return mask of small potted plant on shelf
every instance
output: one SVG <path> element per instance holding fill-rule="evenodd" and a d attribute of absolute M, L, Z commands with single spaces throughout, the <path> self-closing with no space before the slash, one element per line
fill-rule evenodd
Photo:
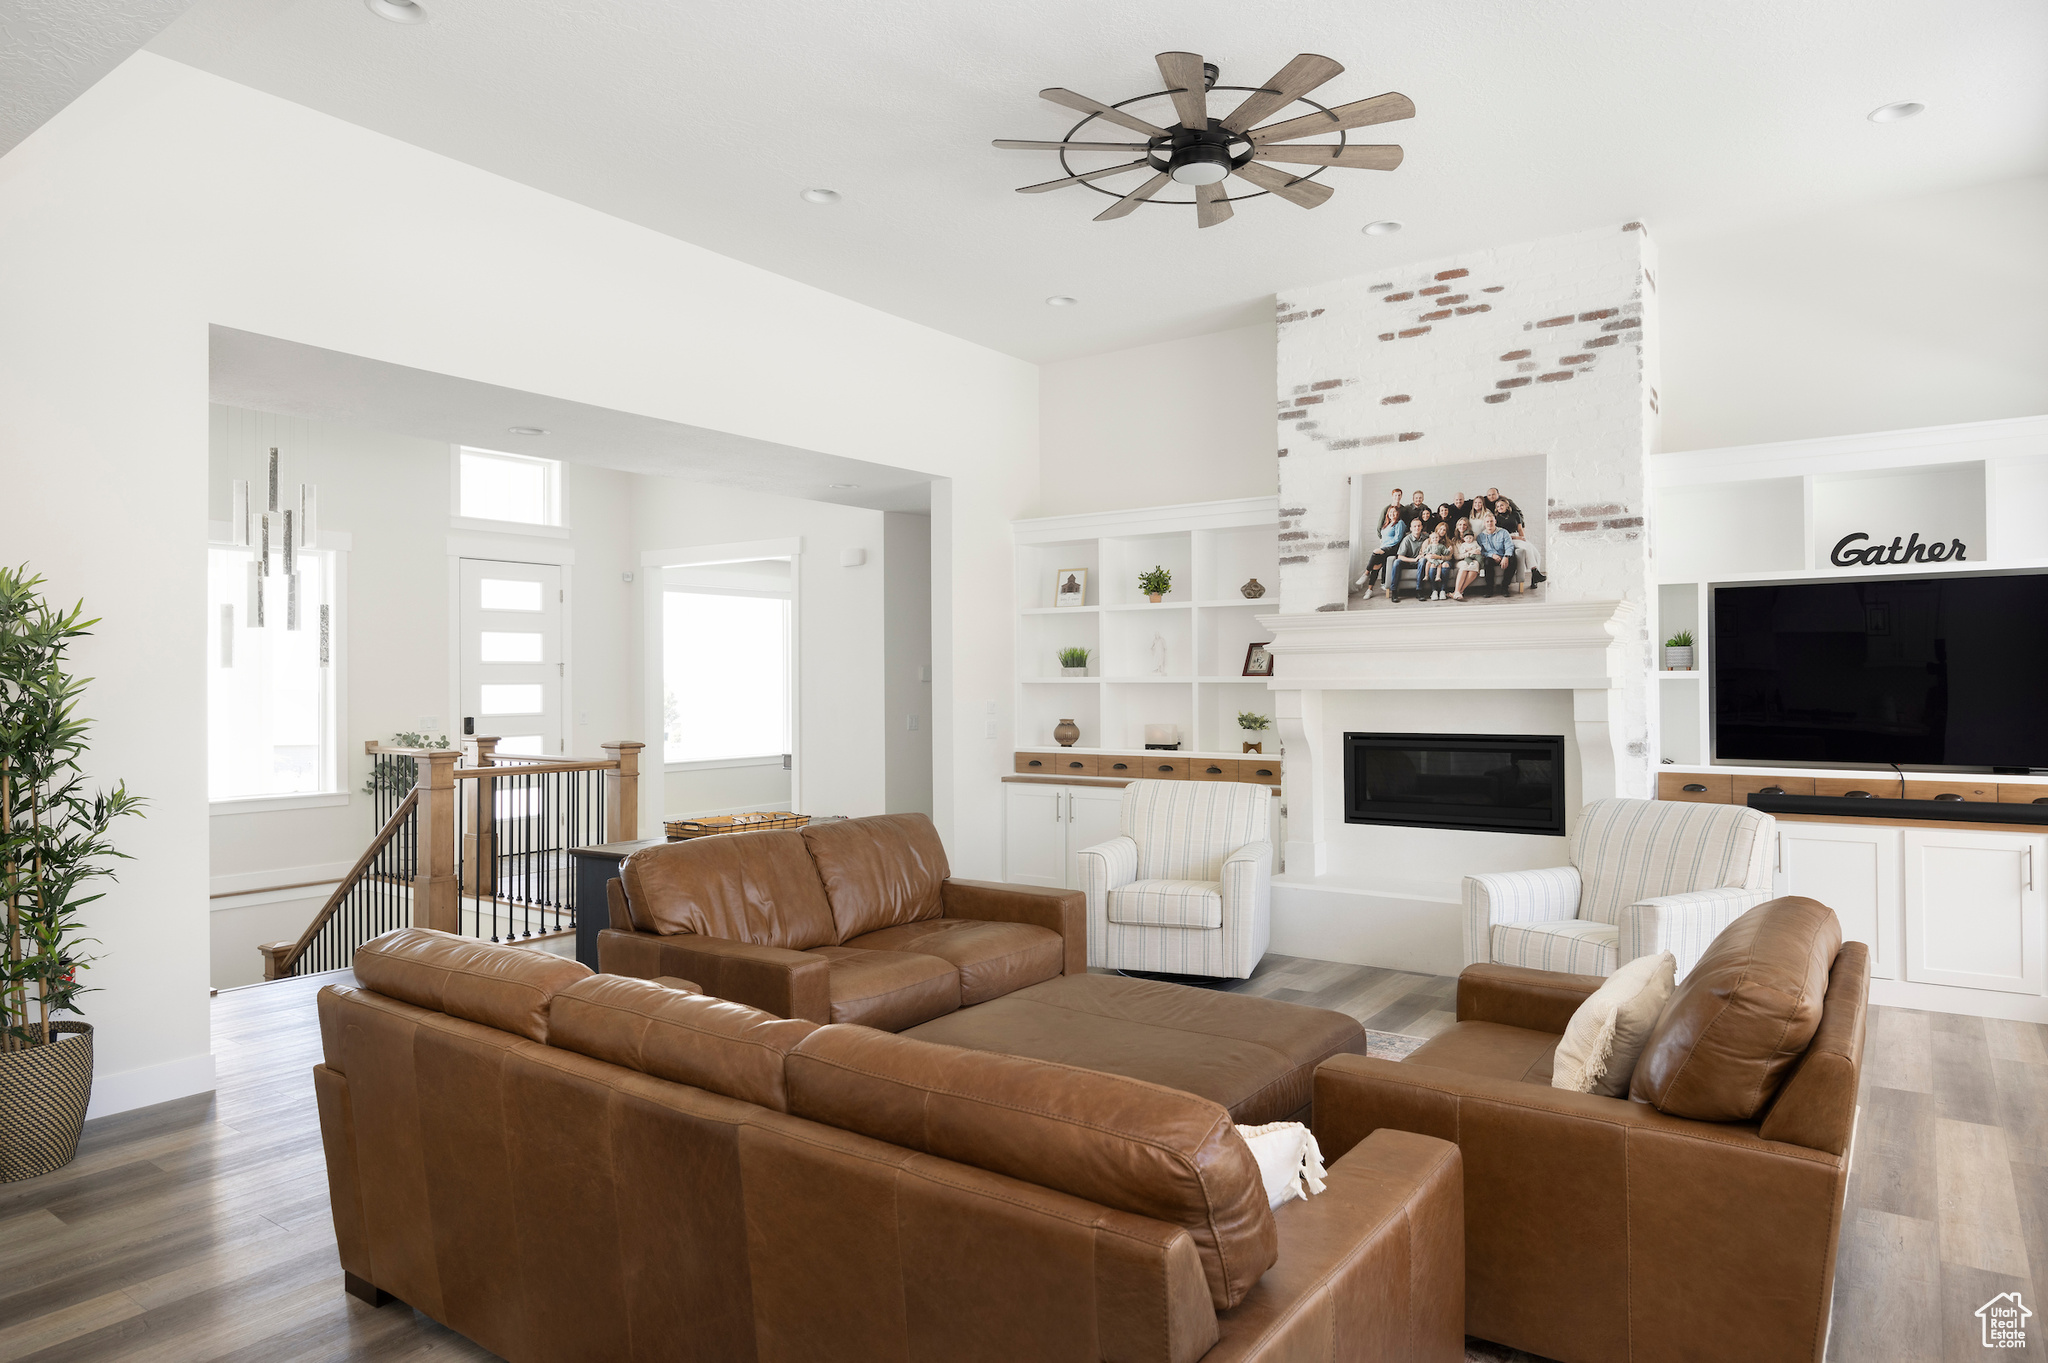
<path fill-rule="evenodd" d="M 1240 729 L 1249 732 L 1261 732 L 1270 729 L 1272 722 L 1271 717 L 1255 712 L 1247 711 L 1238 713 L 1237 722 Z M 1242 751 L 1246 753 L 1263 753 L 1262 741 L 1254 742 L 1248 739 L 1243 742 Z"/>
<path fill-rule="evenodd" d="M 84 618 L 82 604 L 66 610 L 50 605 L 26 570 L 0 569 L 0 900 L 5 902 L 5 953 L 0 962 L 0 1184 L 37 1177 L 68 1164 L 75 1154 L 93 1082 L 93 1033 L 90 1025 L 60 1016 L 79 1014 L 80 970 L 88 965 L 81 912 L 101 895 L 89 892 L 92 879 L 113 875 L 108 859 L 119 856 L 108 834 L 116 818 L 140 811 L 141 802 L 118 783 L 112 791 L 87 792 L 81 766 L 89 723 L 75 712 L 86 681 L 64 671 L 69 644 L 98 622 Z"/>
<path fill-rule="evenodd" d="M 1664 649 L 1664 667 L 1666 671 L 1689 670 L 1693 669 L 1693 634 L 1687 630 L 1680 630 L 1667 640 Z"/>
<path fill-rule="evenodd" d="M 1087 665 L 1091 650 L 1079 647 L 1069 647 L 1059 650 L 1058 657 L 1063 676 L 1082 677 L 1087 676 Z"/>
<path fill-rule="evenodd" d="M 1138 580 L 1140 589 L 1152 603 L 1159 603 L 1163 596 L 1171 590 L 1172 584 L 1171 572 L 1156 564 L 1154 569 L 1140 574 Z"/>

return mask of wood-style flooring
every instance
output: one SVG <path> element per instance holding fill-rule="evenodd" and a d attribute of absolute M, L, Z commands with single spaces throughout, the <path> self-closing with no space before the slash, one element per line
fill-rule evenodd
<path fill-rule="evenodd" d="M 341 974 L 226 991 L 213 1002 L 217 1093 L 89 1122 L 75 1163 L 45 1178 L 0 1187 L 0 1362 L 115 1359 L 281 1363 L 351 1359 L 489 1359 L 487 1352 L 400 1304 L 374 1310 L 343 1293 L 327 1206 L 324 1168 L 309 1073 L 320 1051 L 311 995 Z M 2019 1290 L 2037 1313 L 2048 1278 L 2048 1027 L 1883 1008 L 1873 1010 L 1857 1149 L 1842 1232 L 1830 1359 L 1842 1363 L 1927 1363 L 1980 1356 L 1976 1309 L 1998 1293 Z M 1428 1036 L 1453 1020 L 1455 981 L 1445 978 L 1271 955 L 1238 990 L 1346 1011 L 1373 1030 Z M 1522 1356 L 1475 1343 L 1474 1359 L 1520 1361 Z M 2036 1315 L 2033 1348 L 2048 1346 L 2048 1324 Z"/>

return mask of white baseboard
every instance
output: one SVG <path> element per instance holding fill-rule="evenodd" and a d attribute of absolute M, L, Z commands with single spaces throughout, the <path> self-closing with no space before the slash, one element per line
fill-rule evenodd
<path fill-rule="evenodd" d="M 2048 1023 L 2048 997 L 1963 987 L 1881 979 L 1872 979 L 1870 987 L 1870 1001 L 1872 1005 L 2037 1023 Z"/>
<path fill-rule="evenodd" d="M 96 1073 L 87 1115 L 88 1120 L 193 1095 L 211 1092 L 215 1087 L 215 1059 L 210 1052 L 112 1074 Z"/>
<path fill-rule="evenodd" d="M 1462 906 L 1458 902 L 1382 893 L 1314 881 L 1275 877 L 1271 887 L 1272 929 L 1269 950 L 1280 954 L 1437 975 L 1456 975 L 1462 967 Z"/>

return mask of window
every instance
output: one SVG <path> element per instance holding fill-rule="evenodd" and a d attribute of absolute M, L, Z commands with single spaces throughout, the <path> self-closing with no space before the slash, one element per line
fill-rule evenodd
<path fill-rule="evenodd" d="M 548 526 L 560 525 L 560 502 L 561 464 L 556 461 L 460 446 L 457 466 L 459 515 L 465 518 Z"/>
<path fill-rule="evenodd" d="M 666 761 L 683 762 L 770 757 L 789 752 L 790 612 L 788 597 L 770 594 L 669 589 L 664 595 L 664 720 Z"/>
<path fill-rule="evenodd" d="M 333 661 L 339 623 L 334 612 L 337 559 L 331 551 L 299 550 L 295 558 L 299 576 L 298 629 L 289 628 L 288 582 L 279 574 L 264 582 L 264 623 L 256 624 L 252 584 L 255 556 L 251 549 L 216 546 L 208 548 L 208 775 L 210 800 L 337 792 L 339 788 Z"/>

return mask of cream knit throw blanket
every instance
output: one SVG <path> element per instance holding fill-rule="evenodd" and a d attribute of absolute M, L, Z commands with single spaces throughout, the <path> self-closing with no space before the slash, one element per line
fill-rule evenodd
<path fill-rule="evenodd" d="M 1307 1127 L 1297 1122 L 1278 1122 L 1257 1126 L 1238 1125 L 1237 1129 L 1256 1159 L 1271 1207 L 1276 1209 L 1287 1200 L 1297 1197 L 1304 1198 L 1324 1191 L 1326 1171 L 1318 1144 Z"/>

